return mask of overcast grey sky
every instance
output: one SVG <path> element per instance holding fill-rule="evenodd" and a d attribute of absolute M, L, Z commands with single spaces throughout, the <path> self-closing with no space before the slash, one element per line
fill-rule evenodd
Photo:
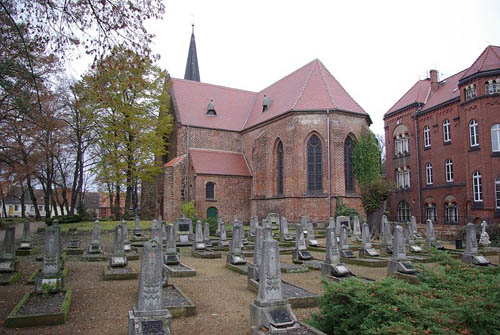
<path fill-rule="evenodd" d="M 356 101 L 369 113 L 373 121 L 372 131 L 383 134 L 383 114 L 419 79 L 424 79 L 431 68 L 436 68 L 443 79 L 470 66 L 488 45 L 500 45 L 500 0 L 412 1 L 314 1 L 274 1 L 166 0 L 166 15 L 163 21 L 151 22 L 147 25 L 156 36 L 153 50 L 161 55 L 160 66 L 168 70 L 173 77 L 183 78 L 191 32 L 191 24 L 194 20 L 201 81 L 209 83 L 254 91 L 260 90 L 318 57 Z M 86 69 L 81 60 L 72 67 L 79 73 Z"/>

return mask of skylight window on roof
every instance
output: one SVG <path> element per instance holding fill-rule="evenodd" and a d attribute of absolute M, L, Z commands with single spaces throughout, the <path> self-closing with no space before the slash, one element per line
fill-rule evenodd
<path fill-rule="evenodd" d="M 456 92 L 458 89 L 458 87 L 455 87 L 453 91 L 454 92 Z"/>
<path fill-rule="evenodd" d="M 268 110 L 273 101 L 265 95 L 264 96 L 262 104 L 263 108 L 262 106 L 262 112 L 264 112 Z"/>
<path fill-rule="evenodd" d="M 212 116 L 216 116 L 216 111 L 214 106 L 214 102 L 212 98 L 210 101 L 210 102 L 207 107 L 207 115 Z"/>

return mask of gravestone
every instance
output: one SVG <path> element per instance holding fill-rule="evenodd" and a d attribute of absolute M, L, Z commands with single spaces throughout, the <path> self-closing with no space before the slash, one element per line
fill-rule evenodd
<path fill-rule="evenodd" d="M 167 225 L 165 220 L 162 220 L 161 223 L 161 230 L 162 242 L 162 246 L 164 247 L 166 246 L 167 236 Z"/>
<path fill-rule="evenodd" d="M 440 242 L 436 239 L 434 230 L 433 223 L 429 218 L 427 221 L 426 219 L 426 241 L 425 243 L 426 247 L 431 248 L 429 247 L 434 247 L 438 249 L 444 249 L 444 248 Z"/>
<path fill-rule="evenodd" d="M 280 221 L 280 241 L 284 242 L 291 241 L 292 241 L 293 238 L 290 235 L 288 227 L 288 222 L 286 218 L 284 217 L 282 217 Z"/>
<path fill-rule="evenodd" d="M 232 234 L 231 249 L 227 256 L 226 262 L 233 265 L 239 265 L 246 264 L 246 261 L 242 252 L 242 247 L 241 249 L 242 243 L 241 241 L 242 237 L 242 233 L 243 227 L 235 222 L 232 228 Z"/>
<path fill-rule="evenodd" d="M 249 228 L 249 237 L 255 237 L 256 229 L 256 224 L 255 217 L 253 216 L 250 217 Z"/>
<path fill-rule="evenodd" d="M 121 221 L 123 236 L 123 241 L 124 251 L 126 252 L 130 252 L 131 250 L 131 246 L 128 235 L 128 228 L 127 224 L 125 220 L 123 220 Z"/>
<path fill-rule="evenodd" d="M 353 221 L 353 232 L 352 236 L 355 241 L 361 241 L 361 228 L 359 218 L 358 216 L 354 216 Z"/>
<path fill-rule="evenodd" d="M 162 240 L 161 239 L 162 231 L 162 227 L 161 222 L 155 219 L 153 219 L 151 229 L 151 239 L 155 239 L 158 241 Z"/>
<path fill-rule="evenodd" d="M 481 232 L 479 244 L 485 247 L 490 245 L 491 243 L 489 235 L 486 230 L 487 226 L 487 222 L 486 221 L 482 221 L 481 224 Z"/>
<path fill-rule="evenodd" d="M 360 256 L 366 256 L 375 257 L 381 255 L 372 247 L 371 240 L 371 236 L 368 223 L 364 222 L 362 226 L 362 246 L 360 250 L 359 251 Z"/>
<path fill-rule="evenodd" d="M 21 242 L 19 248 L 19 249 L 24 250 L 28 250 L 32 248 L 31 237 L 30 223 L 27 219 L 23 224 L 23 230 Z"/>
<path fill-rule="evenodd" d="M 53 293 L 61 291 L 64 287 L 64 278 L 61 269 L 61 255 L 59 247 L 61 238 L 59 227 L 50 226 L 46 229 L 44 245 L 44 253 L 42 266 L 42 270 L 35 276 L 35 292 L 39 294 L 46 292 L 53 292 Z"/>
<path fill-rule="evenodd" d="M 348 238 L 348 230 L 347 226 L 343 225 L 342 225 L 341 229 L 340 242 L 340 254 L 342 258 L 355 258 L 355 256 L 351 250 L 350 249 Z"/>
<path fill-rule="evenodd" d="M 478 245 L 476 237 L 476 227 L 473 223 L 468 223 L 465 228 L 466 228 L 466 248 L 463 254 L 462 259 L 466 264 L 472 264 L 477 265 L 486 266 L 490 263 L 484 256 L 480 255 L 478 249 Z"/>
<path fill-rule="evenodd" d="M 406 255 L 405 240 L 402 227 L 397 224 L 394 228 L 394 244 L 393 253 L 391 257 L 388 261 L 388 275 L 390 275 L 397 272 L 405 274 L 412 274 L 416 273 L 416 270 L 412 263 L 408 259 Z"/>
<path fill-rule="evenodd" d="M 339 238 L 341 234 L 341 226 L 344 225 L 348 227 L 349 227 L 350 223 L 350 218 L 347 216 L 339 216 L 336 218 L 336 222 L 335 233 L 336 237 Z"/>
<path fill-rule="evenodd" d="M 385 240 L 386 227 L 388 224 L 388 220 L 386 215 L 384 214 L 381 219 L 380 234 L 381 235 L 380 238 Z"/>
<path fill-rule="evenodd" d="M 91 242 L 88 248 L 87 252 L 90 254 L 102 254 L 103 252 L 102 246 L 100 242 L 100 223 L 97 219 L 94 223 Z"/>
<path fill-rule="evenodd" d="M 179 255 L 177 252 L 175 234 L 175 229 L 173 225 L 167 225 L 166 228 L 167 234 L 166 249 L 166 253 L 164 257 L 164 263 L 168 265 L 175 265 L 180 263 Z"/>
<path fill-rule="evenodd" d="M 209 224 L 208 222 L 205 222 L 203 232 L 203 240 L 205 244 L 206 247 L 212 247 L 210 237 Z"/>
<path fill-rule="evenodd" d="M 262 326 L 266 328 L 271 332 L 281 331 L 285 333 L 289 330 L 300 327 L 288 301 L 283 299 L 280 263 L 279 244 L 269 234 L 265 234 L 265 238 L 262 244 L 262 249 L 261 262 L 259 270 L 259 285 L 257 298 L 250 306 L 250 323 L 254 330 Z"/>
<path fill-rule="evenodd" d="M 295 249 L 292 253 L 292 258 L 294 262 L 300 262 L 308 260 L 312 260 L 313 258 L 312 256 L 307 249 L 307 247 L 304 236 L 304 233 L 301 225 L 296 225 L 296 230 Z"/>
<path fill-rule="evenodd" d="M 219 216 L 217 219 L 216 232 L 215 231 L 216 236 L 220 236 L 221 226 L 222 220 Z"/>
<path fill-rule="evenodd" d="M 136 214 L 134 221 L 135 224 L 133 233 L 134 237 L 141 238 L 143 236 L 142 231 L 140 227 L 140 220 L 138 216 Z"/>
<path fill-rule="evenodd" d="M 137 304 L 128 314 L 128 335 L 139 335 L 160 334 L 167 335 L 171 334 L 171 315 L 167 308 L 163 308 L 163 275 L 162 244 L 155 239 L 152 239 L 144 244 L 144 249 L 142 259 L 141 273 L 139 281 L 139 288 Z"/>
<path fill-rule="evenodd" d="M 253 264 L 248 265 L 248 279 L 258 280 L 258 270 L 260 265 L 262 254 L 262 245 L 264 238 L 266 229 L 272 237 L 271 227 L 266 228 L 258 226 L 256 228 L 255 243 L 253 253 Z"/>
<path fill-rule="evenodd" d="M 59 224 L 58 225 L 58 220 L 53 220 L 52 224 L 51 226 L 58 231 L 59 237 L 61 236 L 61 232 Z M 63 251 L 62 244 L 62 238 L 59 238 L 59 244 L 58 246 L 59 250 L 59 254 L 62 255 L 62 249 Z"/>
<path fill-rule="evenodd" d="M 191 218 L 187 218 L 183 217 L 177 219 L 175 223 L 175 230 L 177 241 L 181 243 L 182 244 L 186 244 L 190 243 L 194 241 L 193 226 L 192 220 Z"/>
<path fill-rule="evenodd" d="M 202 223 L 199 219 L 196 223 L 195 235 L 195 239 L 192 246 L 192 249 L 196 251 L 203 251 L 207 248 L 204 242 Z"/>
<path fill-rule="evenodd" d="M 76 249 L 80 248 L 80 241 L 77 234 L 77 232 L 76 230 L 72 232 L 71 235 L 70 241 L 68 241 L 67 247 L 70 249 Z"/>
<path fill-rule="evenodd" d="M 0 272 L 12 272 L 16 271 L 16 267 L 17 263 L 16 259 L 15 242 L 15 226 L 11 226 L 6 228 L 2 248 L 0 251 Z"/>
<path fill-rule="evenodd" d="M 387 220 L 385 217 L 385 221 L 383 218 L 384 226 L 383 224 L 384 230 L 383 236 L 384 242 L 385 252 L 389 254 L 393 254 L 393 243 L 392 226 Z"/>
<path fill-rule="evenodd" d="M 318 247 L 319 245 L 319 244 L 315 237 L 314 230 L 314 226 L 312 222 L 312 220 L 308 220 L 307 225 L 308 225 L 307 230 L 307 245 L 310 247 Z"/>
<path fill-rule="evenodd" d="M 415 234 L 412 226 L 411 221 L 407 223 L 405 232 L 406 231 L 407 232 L 406 237 L 410 252 L 419 253 L 423 252 L 422 248 L 420 246 L 416 245 L 414 238 L 415 238 Z"/>
<path fill-rule="evenodd" d="M 414 235 L 414 239 L 419 240 L 417 239 L 422 239 L 422 237 L 418 232 L 416 218 L 415 216 L 411 216 L 410 221 L 412 229 Z"/>
<path fill-rule="evenodd" d="M 280 219 L 278 214 L 276 213 L 269 213 L 267 217 L 270 223 L 273 228 L 279 228 L 279 221 Z"/>
<path fill-rule="evenodd" d="M 224 248 L 229 247 L 229 242 L 227 239 L 227 235 L 224 223 L 221 221 L 220 235 L 218 243 L 218 247 L 220 248 Z"/>
<path fill-rule="evenodd" d="M 329 223 L 327 228 L 331 227 L 335 229 L 335 219 L 333 217 L 329 217 Z"/>
<path fill-rule="evenodd" d="M 305 234 L 309 233 L 307 232 L 308 226 L 307 221 L 308 223 L 308 219 L 307 215 L 302 215 L 301 218 L 300 224 L 302 228 L 302 230 L 304 233 Z"/>
<path fill-rule="evenodd" d="M 340 257 L 340 253 L 338 247 L 337 240 L 335 234 L 335 227 L 327 227 L 326 244 L 326 257 L 325 262 L 321 262 L 321 271 L 322 275 L 326 276 L 343 277 L 348 276 L 353 274 L 351 272 L 345 264 L 341 263 Z M 347 230 L 347 228 L 343 228 L 342 230 Z"/>
<path fill-rule="evenodd" d="M 114 241 L 112 254 L 110 260 L 110 265 L 112 268 L 117 267 L 125 267 L 128 262 L 127 258 L 125 254 L 124 245 L 124 238 L 123 225 L 118 223 L 115 227 Z"/>

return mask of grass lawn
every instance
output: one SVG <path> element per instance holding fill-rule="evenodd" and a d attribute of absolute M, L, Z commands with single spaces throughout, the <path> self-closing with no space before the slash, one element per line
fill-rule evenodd
<path fill-rule="evenodd" d="M 94 221 L 85 221 L 87 222 L 70 223 L 64 224 L 60 224 L 61 231 L 67 231 L 71 228 L 76 228 L 81 231 L 93 231 Z M 101 230 L 114 230 L 116 225 L 120 223 L 120 221 L 100 221 L 100 226 Z M 152 221 L 140 221 L 140 229 L 150 229 L 151 227 Z M 134 221 L 127 221 L 128 230 L 132 230 L 136 227 Z"/>

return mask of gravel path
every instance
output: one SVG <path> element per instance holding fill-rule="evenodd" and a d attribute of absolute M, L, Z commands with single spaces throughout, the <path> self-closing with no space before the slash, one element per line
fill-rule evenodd
<path fill-rule="evenodd" d="M 48 327 L 28 328 L 16 330 L 3 327 L 3 322 L 25 293 L 32 292 L 35 287 L 24 285 L 30 274 L 42 264 L 35 261 L 35 256 L 19 257 L 18 267 L 23 276 L 16 285 L 0 287 L 0 334 L 28 334 L 45 335 L 100 334 L 127 335 L 127 313 L 136 303 L 139 280 L 103 281 L 103 269 L 109 262 L 81 262 L 79 256 L 70 256 L 65 263 L 69 273 L 66 283 L 66 287 L 73 290 L 73 299 L 67 323 L 63 325 Z M 169 283 L 177 285 L 196 305 L 197 312 L 195 316 L 177 318 L 172 321 L 173 334 L 178 335 L 209 334 L 227 335 L 240 334 L 249 334 L 249 306 L 257 295 L 247 289 L 247 277 L 229 270 L 225 268 L 225 257 L 218 259 L 198 259 L 190 256 L 191 248 L 181 248 L 181 262 L 197 270 L 196 277 L 178 278 L 169 277 Z M 323 293 L 320 281 L 320 271 L 311 271 L 304 273 L 282 273 L 284 280 L 318 294 Z M 386 268 L 366 268 L 350 264 L 350 269 L 357 274 L 374 279 L 385 278 Z M 112 232 L 103 232 L 101 238 L 106 252 L 111 251 L 112 239 Z M 293 310 L 299 320 L 306 319 L 315 308 Z M 83 247 L 89 245 L 90 233 L 78 233 Z M 43 234 L 34 234 L 33 241 L 40 248 L 43 241 Z M 140 271 L 140 261 L 130 261 L 128 266 Z M 292 263 L 291 255 L 281 255 L 281 262 Z M 326 255 L 320 252 L 312 252 L 313 256 L 321 261 Z M 70 234 L 63 234 L 64 243 L 69 242 Z M 489 258 L 498 264 L 498 256 Z M 247 262 L 253 262 L 252 257 L 247 257 Z"/>

